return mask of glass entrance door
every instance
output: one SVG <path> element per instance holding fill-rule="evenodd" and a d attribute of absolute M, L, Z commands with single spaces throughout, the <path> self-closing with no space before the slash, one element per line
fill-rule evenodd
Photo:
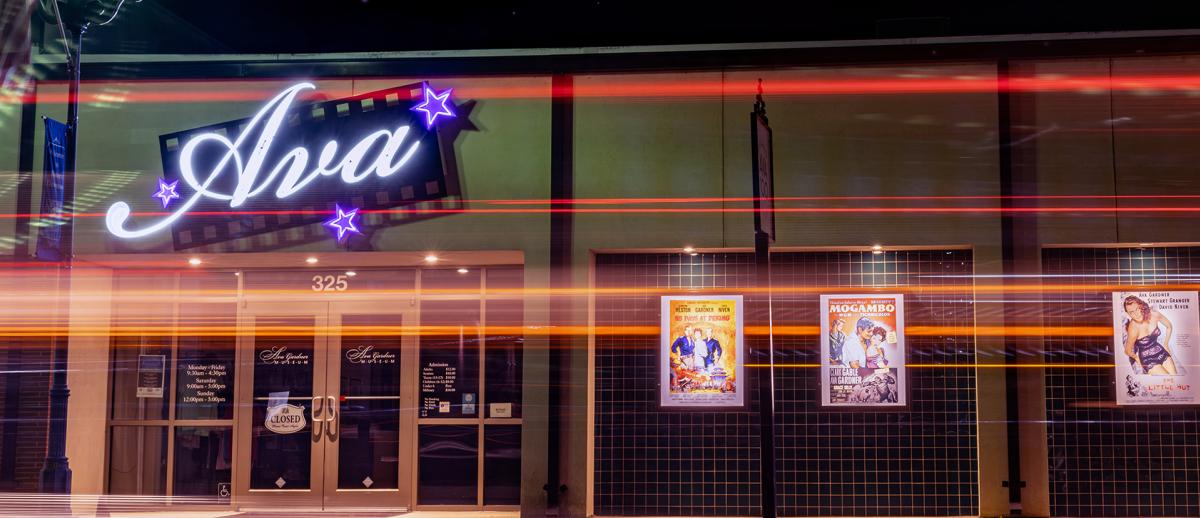
<path fill-rule="evenodd" d="M 380 304 L 343 301 L 306 303 L 265 301 L 247 303 L 241 318 L 242 340 L 240 355 L 248 369 L 242 369 L 244 390 L 238 418 L 238 506 L 242 508 L 351 508 L 410 509 L 413 462 L 410 430 L 415 426 L 412 401 L 415 397 L 414 377 L 403 370 L 415 366 L 412 338 L 405 336 L 406 310 L 380 310 Z"/>
<path fill-rule="evenodd" d="M 414 476 L 416 373 L 416 335 L 405 332 L 405 324 L 416 324 L 415 316 L 404 310 L 381 310 L 379 302 L 335 302 L 330 304 L 329 316 L 335 332 L 329 335 L 327 389 L 332 398 L 337 418 L 332 420 L 333 428 L 327 429 L 326 458 L 324 481 L 325 508 L 357 508 L 362 507 L 411 509 Z"/>

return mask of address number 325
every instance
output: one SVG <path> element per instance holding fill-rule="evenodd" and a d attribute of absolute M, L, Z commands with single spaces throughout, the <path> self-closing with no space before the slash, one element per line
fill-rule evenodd
<path fill-rule="evenodd" d="M 340 292 L 348 290 L 348 276 L 344 275 L 314 275 L 311 280 L 312 282 L 311 289 L 315 292 Z"/>

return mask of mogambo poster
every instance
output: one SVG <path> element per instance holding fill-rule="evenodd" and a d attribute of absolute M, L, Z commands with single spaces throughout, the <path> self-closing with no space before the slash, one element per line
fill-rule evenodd
<path fill-rule="evenodd" d="M 902 294 L 855 294 L 851 295 L 824 295 L 820 297 L 821 319 L 821 348 L 823 360 L 821 368 L 822 392 L 822 404 L 828 406 L 877 407 L 906 405 L 905 374 L 904 306 Z"/>
<path fill-rule="evenodd" d="M 1200 402 L 1200 396 L 1196 387 L 1200 374 L 1192 372 L 1199 361 L 1196 339 L 1200 333 L 1200 320 L 1196 291 L 1135 291 L 1137 292 L 1113 292 L 1114 360 L 1117 404 L 1130 405 L 1194 404 Z"/>
<path fill-rule="evenodd" d="M 741 296 L 664 296 L 661 300 L 661 335 L 659 347 L 660 367 L 660 405 L 666 407 L 727 407 L 744 405 L 745 388 L 743 370 L 743 301 Z"/>

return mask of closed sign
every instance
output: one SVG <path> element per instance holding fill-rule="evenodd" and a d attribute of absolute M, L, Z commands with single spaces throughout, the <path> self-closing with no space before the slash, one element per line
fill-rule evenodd
<path fill-rule="evenodd" d="M 288 404 L 283 404 L 268 409 L 264 425 L 269 430 L 278 434 L 289 434 L 301 431 L 305 428 L 307 423 L 304 414 L 304 407 Z"/>

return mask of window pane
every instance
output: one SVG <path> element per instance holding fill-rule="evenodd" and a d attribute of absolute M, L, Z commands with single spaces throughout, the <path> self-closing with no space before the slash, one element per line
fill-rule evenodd
<path fill-rule="evenodd" d="M 162 426 L 113 426 L 111 435 L 109 471 L 109 494 L 144 495 L 166 495 L 166 463 L 167 429 Z"/>
<path fill-rule="evenodd" d="M 426 425 L 419 427 L 419 474 L 418 503 L 423 504 L 448 504 L 477 505 L 478 439 L 478 427 L 474 425 Z"/>
<path fill-rule="evenodd" d="M 338 453 L 338 488 L 343 489 L 398 489 L 398 457 L 400 440 L 399 433 L 400 399 L 367 399 L 347 398 L 340 406 Z"/>
<path fill-rule="evenodd" d="M 422 270 L 422 282 L 421 289 L 423 294 L 432 295 L 459 294 L 464 293 L 479 293 L 481 285 L 481 275 L 479 268 L 464 268 L 462 269 L 430 269 Z"/>
<path fill-rule="evenodd" d="M 170 337 L 138 336 L 117 336 L 113 338 L 112 371 L 112 419 L 168 419 L 168 398 L 170 383 L 170 368 L 171 356 Z"/>
<path fill-rule="evenodd" d="M 237 298 L 238 278 L 231 271 L 210 271 L 189 269 L 179 272 L 179 288 L 181 297 L 186 300 L 191 297 L 199 296 L 212 297 L 228 297 L 231 301 Z"/>
<path fill-rule="evenodd" d="M 479 344 L 478 329 L 480 317 L 480 300 L 456 300 L 452 301 L 423 301 L 421 311 L 422 328 L 436 330 L 439 334 L 420 337 L 421 398 L 420 418 L 440 418 L 475 417 L 480 416 L 478 406 L 479 384 Z"/>
<path fill-rule="evenodd" d="M 254 352 L 253 395 L 256 400 L 260 398 L 302 398 L 307 405 L 307 400 L 312 397 L 315 320 L 311 318 L 257 318 L 254 324 Z"/>
<path fill-rule="evenodd" d="M 523 305 L 520 299 L 487 300 L 486 306 L 487 316 L 487 346 L 485 356 L 486 373 L 485 378 L 486 385 L 485 402 L 488 417 L 520 417 L 520 406 L 522 395 L 522 357 L 524 338 L 521 328 L 523 324 Z"/>
<path fill-rule="evenodd" d="M 521 427 L 517 425 L 487 425 L 485 429 L 484 490 L 484 505 L 520 505 L 521 455 Z"/>
<path fill-rule="evenodd" d="M 180 308 L 180 328 L 186 331 L 179 337 L 177 369 L 178 375 L 176 402 L 177 408 L 176 419 L 232 419 L 235 372 L 235 354 L 236 340 L 233 335 L 225 332 L 236 328 L 236 304 L 182 304 Z"/>
<path fill-rule="evenodd" d="M 3 337 L 0 341 L 0 382 L 0 402 L 4 402 L 0 414 L 0 491 L 11 492 L 37 492 L 40 482 L 40 470 L 46 453 L 46 415 L 50 382 L 50 341 L 36 337 L 25 338 Z"/>
<path fill-rule="evenodd" d="M 398 332 L 404 323 L 400 315 L 359 315 L 347 314 L 342 317 L 340 373 L 340 390 L 343 397 L 363 397 L 367 396 L 400 397 L 401 352 L 402 338 Z"/>
<path fill-rule="evenodd" d="M 171 351 L 175 304 L 177 300 L 176 276 L 141 272 L 121 272 L 114 277 L 114 294 L 111 326 L 112 332 L 112 419 L 165 419 L 169 417 L 171 370 Z M 156 368 L 158 363 L 164 364 L 160 374 Z M 164 356 L 159 363 L 157 356 Z"/>
<path fill-rule="evenodd" d="M 217 499 L 218 483 L 229 483 L 231 479 L 233 436 L 231 427 L 177 427 L 175 433 L 174 495 L 205 496 Z"/>
<path fill-rule="evenodd" d="M 486 290 L 491 295 L 502 295 L 513 296 L 520 294 L 513 291 L 523 289 L 523 269 L 519 267 L 488 267 L 486 275 Z"/>

